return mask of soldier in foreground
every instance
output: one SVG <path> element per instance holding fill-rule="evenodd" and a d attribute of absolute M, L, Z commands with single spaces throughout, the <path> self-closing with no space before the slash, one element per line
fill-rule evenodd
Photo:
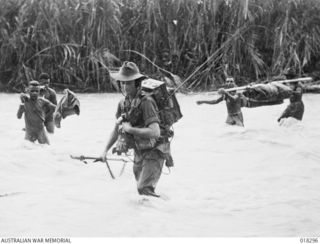
<path fill-rule="evenodd" d="M 138 68 L 134 62 L 124 62 L 119 72 L 110 75 L 116 80 L 120 82 L 125 98 L 119 102 L 116 114 L 117 121 L 101 157 L 105 162 L 109 149 L 117 142 L 114 151 L 119 154 L 126 151 L 130 148 L 134 148 L 134 163 L 133 170 L 137 185 L 137 190 L 140 195 L 145 195 L 158 197 L 160 196 L 154 192 L 161 175 L 163 166 L 165 162 L 171 159 L 170 148 L 170 143 L 167 137 L 162 135 L 160 128 L 160 119 L 158 113 L 158 107 L 155 101 L 151 96 L 141 94 L 141 83 L 146 77 L 140 73 Z"/>

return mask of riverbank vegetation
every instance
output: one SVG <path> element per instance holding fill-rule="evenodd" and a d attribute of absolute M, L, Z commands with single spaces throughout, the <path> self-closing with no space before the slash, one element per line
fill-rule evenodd
<path fill-rule="evenodd" d="M 166 79 L 173 82 L 184 81 L 184 90 L 206 90 L 218 87 L 224 82 L 226 76 L 233 76 L 239 85 L 280 75 L 290 68 L 300 75 L 320 69 L 320 2 L 315 0 L 151 0 L 0 0 L 0 91 L 20 91 L 29 80 L 37 79 L 41 72 L 49 72 L 54 88 L 59 89 L 68 87 L 77 91 L 89 92 L 116 91 L 116 85 L 109 79 L 109 71 L 119 67 L 124 60 L 134 61 L 138 64 L 142 72 L 158 79 Z"/>

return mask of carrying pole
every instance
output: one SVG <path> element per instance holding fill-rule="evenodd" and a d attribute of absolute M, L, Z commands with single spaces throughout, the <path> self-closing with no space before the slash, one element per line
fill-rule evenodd
<path fill-rule="evenodd" d="M 267 84 L 278 83 L 286 83 L 301 82 L 309 82 L 313 80 L 312 77 L 302 77 L 304 78 L 289 79 L 283 80 L 273 81 Z M 244 90 L 248 88 L 251 88 L 260 87 L 258 86 L 262 84 L 256 84 L 252 85 L 249 85 L 238 87 L 231 88 L 227 89 L 225 89 L 225 91 L 230 92 L 235 91 Z M 208 92 L 205 94 L 217 94 L 218 91 L 213 91 L 212 92 Z"/>

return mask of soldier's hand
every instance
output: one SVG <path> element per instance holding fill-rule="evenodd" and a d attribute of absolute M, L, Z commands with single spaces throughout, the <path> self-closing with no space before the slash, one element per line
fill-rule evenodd
<path fill-rule="evenodd" d="M 106 162 L 107 158 L 107 153 L 108 152 L 104 151 L 99 158 L 94 160 L 94 162 L 100 161 L 101 159 L 102 162 Z"/>
<path fill-rule="evenodd" d="M 122 124 L 122 128 L 125 132 L 130 133 L 130 130 L 132 127 L 131 123 L 127 122 L 123 122 Z"/>
<path fill-rule="evenodd" d="M 117 146 L 118 153 L 119 152 L 125 152 L 129 149 L 127 149 L 127 144 L 125 143 L 119 143 Z"/>
<path fill-rule="evenodd" d="M 217 93 L 222 95 L 226 93 L 224 92 L 226 92 L 224 88 L 221 88 L 217 91 L 219 92 Z"/>
<path fill-rule="evenodd" d="M 118 134 L 120 134 L 124 133 L 123 125 L 121 123 L 118 128 Z"/>
<path fill-rule="evenodd" d="M 23 93 L 20 94 L 20 99 L 22 103 L 26 103 L 24 102 L 28 101 L 29 98 L 27 94 Z"/>
<path fill-rule="evenodd" d="M 119 125 L 123 122 L 123 117 L 121 116 L 116 120 L 116 124 Z"/>

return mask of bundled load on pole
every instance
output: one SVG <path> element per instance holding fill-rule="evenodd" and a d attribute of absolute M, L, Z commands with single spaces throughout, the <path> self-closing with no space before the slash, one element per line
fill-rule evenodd
<path fill-rule="evenodd" d="M 257 107 L 261 106 L 274 105 L 283 103 L 283 100 L 289 98 L 292 94 L 292 89 L 288 86 L 283 83 L 305 82 L 308 81 L 312 81 L 312 77 L 304 77 L 306 78 L 301 78 L 285 80 L 275 81 L 265 84 L 258 84 L 240 87 L 230 88 L 232 89 L 225 89 L 228 91 L 242 91 L 243 95 L 247 98 L 243 106 L 248 107 Z"/>
<path fill-rule="evenodd" d="M 304 87 L 304 92 L 309 93 L 320 93 L 320 85 L 319 83 L 317 84 L 311 84 L 307 86 Z"/>
<path fill-rule="evenodd" d="M 253 107 L 271 105 L 282 104 L 284 99 L 289 98 L 292 93 L 292 92 L 291 88 L 283 84 L 276 82 L 271 82 L 273 83 L 263 84 L 259 84 L 254 86 L 247 89 L 243 92 L 243 95 L 249 99 L 246 107 Z"/>

